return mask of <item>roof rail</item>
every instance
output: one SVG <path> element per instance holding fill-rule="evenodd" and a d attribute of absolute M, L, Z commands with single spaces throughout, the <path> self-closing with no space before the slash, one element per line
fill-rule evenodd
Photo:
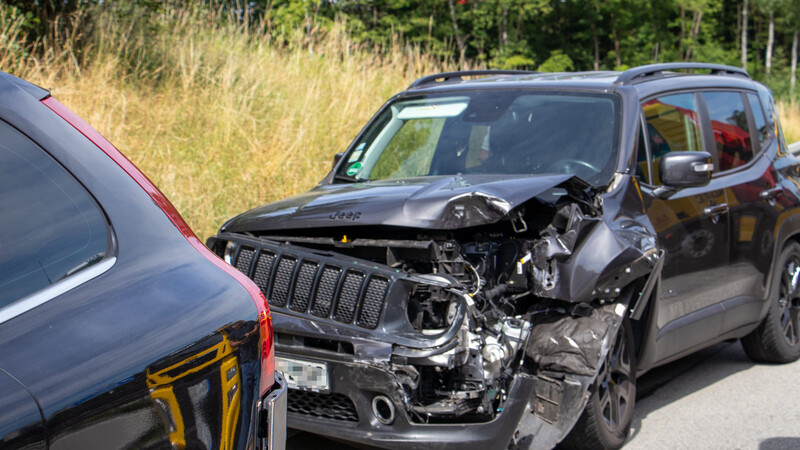
<path fill-rule="evenodd" d="M 732 74 L 741 75 L 750 78 L 749 73 L 744 69 L 732 66 L 716 64 L 688 62 L 680 62 L 676 63 L 667 63 L 653 64 L 636 67 L 627 70 L 620 74 L 614 84 L 624 84 L 639 81 L 639 79 L 654 75 L 661 74 L 666 71 L 679 70 L 686 69 L 690 70 L 697 69 L 703 69 L 710 70 L 712 75 L 721 75 Z"/>
<path fill-rule="evenodd" d="M 539 73 L 534 71 L 514 70 L 493 70 L 471 70 L 448 72 L 435 74 L 422 77 L 413 82 L 408 88 L 409 89 L 419 87 L 425 85 L 439 82 L 442 83 L 449 81 L 456 78 L 462 79 L 466 76 L 481 76 L 504 75 L 526 75 Z"/>

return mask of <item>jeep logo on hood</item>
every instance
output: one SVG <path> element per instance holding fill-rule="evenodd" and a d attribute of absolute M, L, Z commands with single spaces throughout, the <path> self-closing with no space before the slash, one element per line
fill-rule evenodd
<path fill-rule="evenodd" d="M 343 210 L 335 210 L 329 217 L 330 220 L 352 220 L 354 221 L 359 219 L 362 215 L 361 211 Z"/>

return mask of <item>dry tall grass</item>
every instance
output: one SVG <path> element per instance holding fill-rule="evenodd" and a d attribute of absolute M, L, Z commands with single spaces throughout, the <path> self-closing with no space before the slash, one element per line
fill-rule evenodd
<path fill-rule="evenodd" d="M 800 141 L 800 103 L 794 102 L 785 102 L 777 102 L 777 110 L 781 119 L 781 123 L 786 141 L 789 143 Z"/>
<path fill-rule="evenodd" d="M 149 176 L 159 186 L 202 239 L 214 233 L 224 220 L 251 207 L 312 188 L 329 171 L 334 153 L 342 151 L 383 101 L 422 74 L 449 69 L 416 49 L 398 47 L 386 56 L 364 49 L 335 29 L 317 42 L 290 49 L 273 46 L 268 37 L 239 23 L 219 21 L 215 14 L 203 11 L 171 9 L 162 14 L 154 25 L 161 28 L 155 42 L 126 28 L 111 14 L 102 16 L 100 35 L 110 37 L 93 43 L 90 59 L 82 66 L 77 65 L 67 42 L 50 44 L 44 58 L 15 58 L 7 48 L 0 48 L 0 59 L 3 69 L 50 89 L 54 96 L 99 130 Z M 2 42 L 20 38 L 18 23 L 6 23 L 0 30 Z M 149 64 L 132 68 L 122 54 L 144 54 Z"/>
<path fill-rule="evenodd" d="M 147 174 L 162 189 L 201 238 L 211 236 L 224 220 L 251 207 L 309 189 L 328 172 L 333 154 L 342 151 L 385 99 L 406 87 L 410 81 L 423 74 L 454 69 L 453 63 L 441 63 L 417 50 L 396 44 L 386 52 L 369 51 L 350 40 L 339 28 L 312 43 L 298 35 L 293 46 L 275 46 L 267 35 L 239 23 L 222 21 L 214 13 L 201 10 L 169 9 L 147 23 L 150 33 L 143 32 L 133 17 L 121 21 L 118 14 L 103 14 L 92 25 L 100 29 L 80 65 L 72 47 L 77 36 L 63 36 L 56 42 L 40 42 L 43 56 L 36 58 L 26 56 L 20 19 L 10 18 L 0 3 L 0 68 L 50 89 L 52 94 L 100 131 Z M 800 139 L 800 114 L 796 105 L 781 104 L 787 139 Z"/>

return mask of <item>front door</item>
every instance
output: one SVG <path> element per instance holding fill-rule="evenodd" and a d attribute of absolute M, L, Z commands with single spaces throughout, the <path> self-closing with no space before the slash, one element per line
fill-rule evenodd
<path fill-rule="evenodd" d="M 666 253 L 662 273 L 660 294 L 655 303 L 657 332 L 655 355 L 656 363 L 680 354 L 719 336 L 722 330 L 724 316 L 721 303 L 730 296 L 727 272 L 730 260 L 729 203 L 727 192 L 718 180 L 714 179 L 705 187 L 683 189 L 667 199 L 659 199 L 651 195 L 647 204 L 647 213 L 658 234 L 659 243 Z M 659 186 L 658 166 L 661 157 L 670 152 L 681 151 L 707 151 L 703 136 L 697 93 L 679 93 L 656 98 L 643 102 L 644 124 L 643 142 L 646 142 L 650 157 L 650 185 Z"/>

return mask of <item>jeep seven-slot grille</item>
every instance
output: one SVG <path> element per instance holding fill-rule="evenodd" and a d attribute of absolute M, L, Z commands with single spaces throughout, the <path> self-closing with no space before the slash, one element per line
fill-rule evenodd
<path fill-rule="evenodd" d="M 238 258 L 236 264 L 236 268 L 242 272 L 249 277 L 249 271 L 253 258 L 255 254 L 255 250 L 251 248 L 245 247 L 241 247 Z"/>
<path fill-rule="evenodd" d="M 322 318 L 331 318 L 337 322 L 356 325 L 363 328 L 374 329 L 378 326 L 380 317 L 383 310 L 390 282 L 387 277 L 354 269 L 344 269 L 336 265 L 291 254 L 279 254 L 266 249 L 257 250 L 244 246 L 240 250 L 234 265 L 241 271 L 249 276 L 252 271 L 252 278 L 267 298 L 270 306 L 289 309 L 299 313 L 307 313 Z"/>
<path fill-rule="evenodd" d="M 362 273 L 352 271 L 348 271 L 341 289 L 338 302 L 333 316 L 334 320 L 344 323 L 350 323 L 353 319 L 357 305 L 358 300 L 365 275 Z"/>
<path fill-rule="evenodd" d="M 340 268 L 332 266 L 326 266 L 324 269 L 317 287 L 317 291 L 314 299 L 314 303 L 311 309 L 311 314 L 320 317 L 329 317 L 336 289 L 341 272 Z"/>
<path fill-rule="evenodd" d="M 269 300 L 270 303 L 280 307 L 286 306 L 288 296 L 293 274 L 297 261 L 294 257 L 282 256 L 279 260 L 271 293 Z"/>
<path fill-rule="evenodd" d="M 261 251 L 256 264 L 256 268 L 253 277 L 253 279 L 262 292 L 266 297 L 267 293 L 268 283 L 274 263 L 276 259 L 276 255 L 270 252 Z"/>
<path fill-rule="evenodd" d="M 302 312 L 306 311 L 310 300 L 315 276 L 317 272 L 318 264 L 315 262 L 304 261 L 302 264 L 298 273 L 291 302 L 289 306 L 293 311 Z"/>
<path fill-rule="evenodd" d="M 383 303 L 389 284 L 388 280 L 378 277 L 373 277 L 370 281 L 368 285 L 357 321 L 357 325 L 366 328 L 374 329 L 378 324 L 378 320 L 382 311 Z"/>

